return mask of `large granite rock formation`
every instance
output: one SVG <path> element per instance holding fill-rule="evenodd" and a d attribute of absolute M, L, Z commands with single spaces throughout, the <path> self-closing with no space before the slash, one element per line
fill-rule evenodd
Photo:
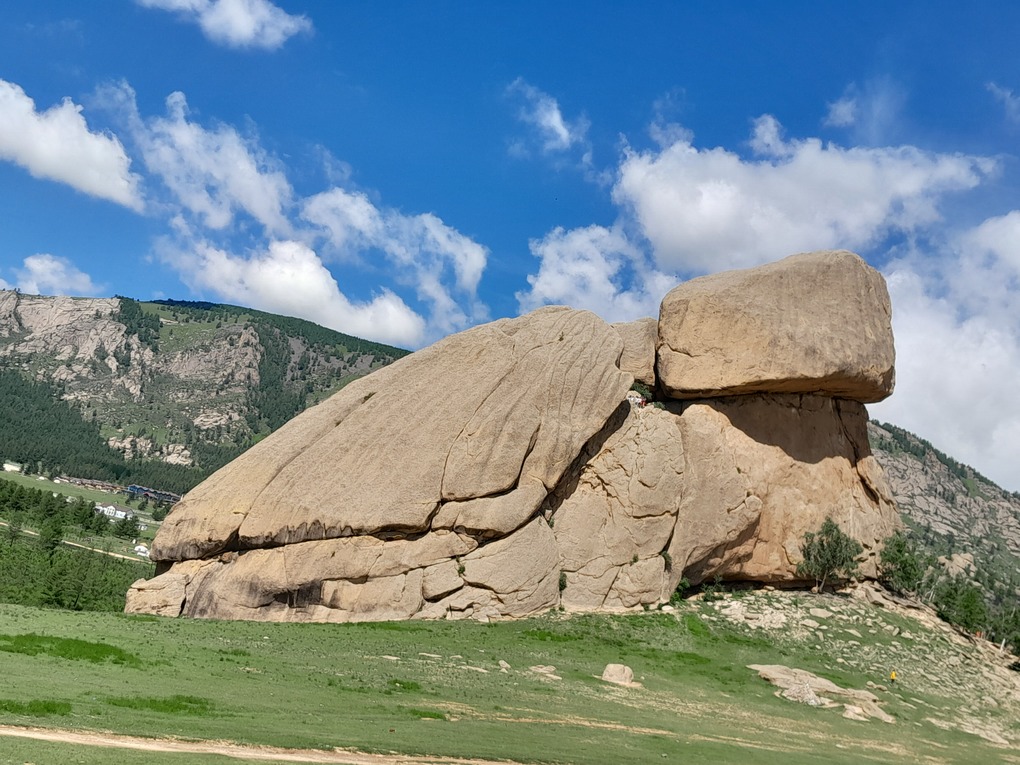
<path fill-rule="evenodd" d="M 815 253 L 743 273 L 690 282 L 667 296 L 657 326 L 654 319 L 610 327 L 591 313 L 552 307 L 457 334 L 356 382 L 317 407 L 306 411 L 189 493 L 170 513 L 152 546 L 158 576 L 136 582 L 127 596 L 127 611 L 233 619 L 316 621 L 522 616 L 560 607 L 570 611 L 627 610 L 664 602 L 684 575 L 693 583 L 715 576 L 771 582 L 795 582 L 803 535 L 830 516 L 865 546 L 864 572 L 874 574 L 874 554 L 899 521 L 879 469 L 867 449 L 865 401 L 892 386 L 891 333 L 882 278 L 849 253 Z M 748 383 L 750 343 L 710 317 L 716 341 L 695 321 L 718 281 L 718 305 L 739 305 L 737 326 L 750 326 L 759 304 L 758 368 L 785 369 Z M 670 356 L 688 335 L 744 365 L 723 362 L 716 381 L 705 384 L 706 369 L 685 369 Z M 625 395 L 636 376 L 684 397 L 660 408 L 629 403 Z M 832 298 L 813 297 L 820 314 L 809 350 L 795 344 L 810 316 L 795 297 L 778 295 L 786 284 L 797 295 L 838 290 Z M 822 310 L 841 301 L 875 315 L 834 319 Z M 657 341 L 659 378 L 652 374 Z M 687 289 L 686 309 L 675 294 Z M 739 295 L 740 282 L 757 292 Z M 694 390 L 714 394 L 689 400 Z"/>

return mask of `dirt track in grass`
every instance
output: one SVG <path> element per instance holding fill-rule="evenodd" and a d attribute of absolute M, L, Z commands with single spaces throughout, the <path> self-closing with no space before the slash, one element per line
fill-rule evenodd
<path fill-rule="evenodd" d="M 488 760 L 423 756 L 375 754 L 341 749 L 327 750 L 307 750 L 245 745 L 223 741 L 188 741 L 173 739 L 153 739 L 108 733 L 0 725 L 0 736 L 13 736 L 50 742 L 142 751 L 218 755 L 249 761 L 293 762 L 300 763 L 327 763 L 333 765 L 519 765 L 513 761 L 507 760 L 494 761 Z"/>

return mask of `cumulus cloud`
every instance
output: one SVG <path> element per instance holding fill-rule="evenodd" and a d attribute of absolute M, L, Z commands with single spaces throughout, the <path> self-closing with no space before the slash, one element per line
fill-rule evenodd
<path fill-rule="evenodd" d="M 329 250 L 346 259 L 363 256 L 368 253 L 379 253 L 386 262 L 390 272 L 399 282 L 413 286 L 419 299 L 430 304 L 430 338 L 465 328 L 470 323 L 487 318 L 486 310 L 477 298 L 477 287 L 487 261 L 487 249 L 447 225 L 433 214 L 406 215 L 395 210 L 378 208 L 364 193 L 334 188 L 308 198 L 303 205 L 302 217 L 317 228 L 319 235 Z"/>
<path fill-rule="evenodd" d="M 620 230 L 594 225 L 568 231 L 558 227 L 540 240 L 530 241 L 531 253 L 541 261 L 538 273 L 527 277 L 530 289 L 516 294 L 522 312 L 532 310 L 543 305 L 562 304 L 593 311 L 609 322 L 627 321 L 646 316 L 657 316 L 660 302 L 665 293 L 676 284 L 676 279 L 657 271 L 638 248 L 634 246 Z"/>
<path fill-rule="evenodd" d="M 183 93 L 174 92 L 166 99 L 167 115 L 144 120 L 137 110 L 134 93 L 126 83 L 103 90 L 100 97 L 103 102 L 118 109 L 129 125 L 131 135 L 141 151 L 147 169 L 160 178 L 182 207 L 201 219 L 204 226 L 214 229 L 223 229 L 233 224 L 236 212 L 243 211 L 250 215 L 271 233 L 290 233 L 290 228 L 285 209 L 291 204 L 292 190 L 280 164 L 260 148 L 257 138 L 245 138 L 233 127 L 221 123 L 207 128 L 189 118 L 188 104 Z"/>
<path fill-rule="evenodd" d="M 723 148 L 699 149 L 685 136 L 657 151 L 626 150 L 612 197 L 636 223 L 651 244 L 657 266 L 664 272 L 695 274 L 760 264 L 795 252 L 838 247 L 865 249 L 892 233 L 911 234 L 940 220 L 939 203 L 946 194 L 972 188 L 997 167 L 992 160 L 957 154 L 932 154 L 913 147 L 845 148 L 815 139 L 785 140 L 777 119 L 766 115 L 756 121 L 750 143 L 754 156 L 748 159 Z"/>
<path fill-rule="evenodd" d="M 206 284 L 199 276 L 212 270 L 240 272 L 243 263 L 251 263 L 252 275 L 274 272 L 269 266 L 281 262 L 271 243 L 285 241 L 319 249 L 330 261 L 347 269 L 374 273 L 384 284 L 377 299 L 363 306 L 347 302 L 333 281 L 329 301 L 318 295 L 313 304 L 331 306 L 327 324 L 357 335 L 367 326 L 360 317 L 371 315 L 381 322 L 388 317 L 395 323 L 392 329 L 372 327 L 371 336 L 415 346 L 488 318 L 487 310 L 476 293 L 488 254 L 487 250 L 431 213 L 411 215 L 375 205 L 365 193 L 336 187 L 305 198 L 296 198 L 281 162 L 262 148 L 256 135 L 244 136 L 228 124 L 201 124 L 189 111 L 185 96 L 178 92 L 168 96 L 166 116 L 148 118 L 139 113 L 133 90 L 126 83 L 102 88 L 96 99 L 123 119 L 133 143 L 153 177 L 161 180 L 164 188 L 153 186 L 154 206 L 171 221 L 170 245 L 163 244 L 164 260 L 177 264 L 193 285 Z M 281 304 L 279 298 L 247 287 L 237 296 L 221 285 L 216 294 L 236 301 L 248 294 L 263 307 Z M 326 153 L 326 168 L 339 181 L 349 181 L 350 170 Z M 427 320 L 407 307 L 395 293 L 410 294 L 426 307 Z M 239 242 L 274 255 L 255 258 L 235 255 Z M 198 261 L 186 256 L 196 241 L 206 256 Z M 303 275 L 312 272 L 307 249 L 301 262 Z M 329 271 L 315 254 L 316 270 Z M 349 326 L 338 326 L 340 320 L 355 322 Z M 304 278 L 296 288 L 313 281 Z M 316 316 L 328 314 L 316 308 Z M 306 311 L 299 314 L 317 320 Z"/>
<path fill-rule="evenodd" d="M 990 81 L 986 86 L 989 92 L 999 101 L 1003 104 L 1007 118 L 1012 122 L 1016 123 L 1020 123 L 1020 97 L 1016 96 L 1012 90 L 1007 88 L 1002 87 Z"/>
<path fill-rule="evenodd" d="M 88 195 L 112 201 L 139 212 L 144 207 L 139 188 L 139 177 L 130 170 L 131 162 L 117 137 L 109 134 L 90 131 L 82 113 L 82 108 L 68 98 L 44 111 L 37 111 L 34 101 L 18 85 L 0 79 L 0 158 L 21 166 L 34 176 L 64 183 Z"/>
<path fill-rule="evenodd" d="M 951 278 L 947 276 L 948 288 L 965 315 L 981 314 L 992 319 L 999 325 L 1012 327 L 1020 337 L 1020 312 L 1016 309 L 1020 300 L 1020 210 L 1014 210 L 1004 215 L 991 218 L 958 236 L 954 244 L 958 254 L 954 262 L 955 272 Z"/>
<path fill-rule="evenodd" d="M 1020 490 L 1015 458 L 1020 444 L 1020 412 L 1016 405 L 1016 380 L 1020 378 L 1020 317 L 1015 310 L 970 310 L 967 281 L 984 280 L 989 287 L 1000 272 L 993 261 L 979 266 L 963 251 L 958 258 L 912 258 L 892 263 L 885 271 L 892 299 L 897 352 L 897 382 L 895 394 L 885 402 L 868 406 L 873 416 L 917 432 L 958 460 L 976 466 L 984 474 L 1009 490 Z M 1019 293 L 1015 288 L 1010 292 L 1014 307 Z"/>
<path fill-rule="evenodd" d="M 34 254 L 24 259 L 22 267 L 16 271 L 17 286 L 22 292 L 32 294 L 59 295 L 90 296 L 98 294 L 102 288 L 94 283 L 89 275 L 78 269 L 68 259 L 48 254 Z"/>
<path fill-rule="evenodd" d="M 564 152 L 574 147 L 587 148 L 587 131 L 590 123 L 582 116 L 570 122 L 565 118 L 556 99 L 519 78 L 507 87 L 507 94 L 519 101 L 518 119 L 532 128 L 542 151 L 547 154 Z"/>
<path fill-rule="evenodd" d="M 164 256 L 181 274 L 182 278 L 191 288 L 201 292 L 214 294 L 221 299 L 275 313 L 304 318 L 328 327 L 366 338 L 406 347 L 417 347 L 425 335 L 425 321 L 391 291 L 382 288 L 369 302 L 352 301 L 342 292 L 336 280 L 312 249 L 299 241 L 271 241 L 266 249 L 245 257 L 232 254 L 205 241 L 195 241 L 187 251 L 165 251 Z"/>
<path fill-rule="evenodd" d="M 181 18 L 198 24 L 209 41 L 235 48 L 259 48 L 269 50 L 279 49 L 291 36 L 312 31 L 312 23 L 307 17 L 291 15 L 267 0 L 135 0 L 141 7 L 161 9 L 174 12 Z"/>

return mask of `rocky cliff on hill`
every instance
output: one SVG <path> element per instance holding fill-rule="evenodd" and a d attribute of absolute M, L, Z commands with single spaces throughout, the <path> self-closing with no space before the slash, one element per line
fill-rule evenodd
<path fill-rule="evenodd" d="M 882 464 L 899 510 L 908 524 L 937 552 L 951 555 L 955 552 L 966 552 L 977 558 L 979 568 L 1002 563 L 1010 571 L 1020 570 L 1020 492 L 1007 492 L 976 471 L 958 462 L 919 437 L 891 424 L 870 422 L 868 426 L 870 440 L 876 458 Z"/>
<path fill-rule="evenodd" d="M 35 296 L 0 290 L 0 366 L 53 386 L 56 395 L 74 406 L 87 421 L 97 423 L 106 442 L 129 458 L 142 457 L 183 466 L 217 467 L 306 407 L 351 380 L 407 354 L 401 350 L 355 338 L 302 321 L 220 304 L 167 301 L 145 304 L 126 298 L 82 298 Z M 0 438 L 0 457 L 18 462 L 26 457 L 9 451 Z M 59 472 L 64 466 L 48 463 L 38 467 Z"/>
<path fill-rule="evenodd" d="M 771 266 L 687 282 L 664 299 L 653 343 L 650 323 L 614 328 L 587 312 L 555 307 L 461 332 L 350 385 L 330 399 L 305 412 L 191 491 L 168 517 L 151 548 L 158 576 L 135 584 L 127 597 L 127 611 L 203 617 L 298 621 L 521 616 L 559 607 L 569 610 L 627 610 L 662 603 L 684 575 L 694 583 L 710 577 L 776 582 L 796 582 L 802 537 L 830 516 L 864 545 L 863 571 L 874 574 L 877 549 L 899 523 L 892 499 L 867 443 L 865 401 L 891 393 L 893 364 L 889 301 L 882 278 L 851 252 L 822 252 L 794 256 Z M 674 396 L 659 407 L 632 403 L 627 394 L 636 376 L 654 368 L 656 385 Z M 714 341 L 693 305 L 728 311 L 730 323 L 709 316 Z M 729 326 L 754 326 L 754 333 L 730 333 Z M 769 289 L 747 291 L 764 278 Z"/>

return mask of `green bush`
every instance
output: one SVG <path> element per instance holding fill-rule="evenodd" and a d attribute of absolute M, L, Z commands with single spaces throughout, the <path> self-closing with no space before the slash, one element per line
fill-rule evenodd
<path fill-rule="evenodd" d="M 702 590 L 702 598 L 703 602 L 712 602 L 722 599 L 722 594 L 724 590 L 720 574 L 716 574 L 712 583 L 708 585 L 703 585 Z"/>
<path fill-rule="evenodd" d="M 858 573 L 856 558 L 864 551 L 861 544 L 843 532 L 830 517 L 826 517 L 819 532 L 806 532 L 801 549 L 803 560 L 797 567 L 798 576 L 813 578 L 820 593 L 824 588 L 826 583 L 838 578 L 847 579 L 854 576 Z"/>
<path fill-rule="evenodd" d="M 880 557 L 880 582 L 889 589 L 900 594 L 912 594 L 918 591 L 927 571 L 934 563 L 932 556 L 922 553 L 913 540 L 900 531 L 885 540 L 883 550 Z"/>
<path fill-rule="evenodd" d="M 106 699 L 106 703 L 113 706 L 141 710 L 147 710 L 167 714 L 204 715 L 212 710 L 212 705 L 209 700 L 199 697 L 183 695 L 175 695 L 167 697 L 114 697 Z"/>
<path fill-rule="evenodd" d="M 99 642 L 93 642 L 72 638 L 63 638 L 29 633 L 14 635 L 0 635 L 0 652 L 21 654 L 30 656 L 43 655 L 64 659 L 87 661 L 93 663 L 109 662 L 134 667 L 140 667 L 141 663 L 137 656 L 114 646 Z"/>
<path fill-rule="evenodd" d="M 939 616 L 948 622 L 971 632 L 975 632 L 982 628 L 988 619 L 988 611 L 982 592 L 963 575 L 942 578 L 936 586 L 933 595 L 933 603 Z"/>
<path fill-rule="evenodd" d="M 56 715 L 68 715 L 71 711 L 71 705 L 66 702 L 50 700 L 34 700 L 27 702 L 5 699 L 0 699 L 0 712 L 33 717 Z"/>

